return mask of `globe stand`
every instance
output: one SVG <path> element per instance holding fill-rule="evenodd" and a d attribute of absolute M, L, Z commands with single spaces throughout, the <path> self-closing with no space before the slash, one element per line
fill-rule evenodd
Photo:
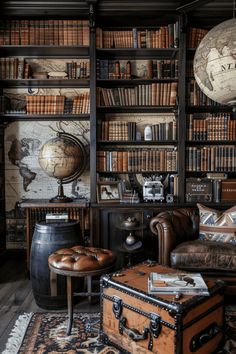
<path fill-rule="evenodd" d="M 68 133 L 62 132 L 58 132 L 57 137 L 51 139 L 41 148 L 38 159 L 40 165 L 45 172 L 51 177 L 57 178 L 58 188 L 58 194 L 54 198 L 50 199 L 50 202 L 55 203 L 64 203 L 71 202 L 74 200 L 64 195 L 63 184 L 70 183 L 76 179 L 82 174 L 85 169 L 87 161 L 87 153 L 85 148 L 83 144 L 79 139 L 72 135 Z M 64 160 L 68 157 L 69 161 L 68 165 Z"/>
<path fill-rule="evenodd" d="M 74 201 L 70 198 L 64 195 L 64 192 L 62 180 L 59 180 L 57 181 L 58 185 L 58 192 L 57 196 L 54 197 L 50 199 L 50 202 L 55 203 L 62 203 L 60 202 L 65 203 Z"/>

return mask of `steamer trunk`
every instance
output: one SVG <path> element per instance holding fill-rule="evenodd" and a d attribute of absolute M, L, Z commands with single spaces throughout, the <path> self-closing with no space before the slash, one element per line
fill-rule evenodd
<path fill-rule="evenodd" d="M 148 353 L 165 354 L 207 354 L 214 353 L 223 341 L 223 321 L 224 317 L 223 302 L 224 299 L 222 282 L 206 281 L 210 291 L 210 296 L 183 296 L 178 300 L 171 295 L 151 295 L 147 293 L 148 274 L 151 272 L 165 273 L 176 272 L 176 270 L 148 262 L 145 262 L 128 269 L 122 270 L 122 274 L 105 275 L 101 279 L 101 320 L 100 337 L 104 343 L 112 345 L 121 350 L 122 353 L 144 354 Z"/>

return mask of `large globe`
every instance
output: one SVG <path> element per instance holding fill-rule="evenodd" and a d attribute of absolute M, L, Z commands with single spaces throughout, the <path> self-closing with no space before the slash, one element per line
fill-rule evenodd
<path fill-rule="evenodd" d="M 41 167 L 49 176 L 58 179 L 60 186 L 59 192 L 57 197 L 51 201 L 67 201 L 67 197 L 65 197 L 63 191 L 62 187 L 62 183 L 68 183 L 72 181 L 76 178 L 83 172 L 85 165 L 85 152 L 83 144 L 77 139 L 73 136 L 69 134 L 65 133 L 58 133 L 58 136 L 47 141 L 41 148 L 39 152 L 38 160 Z"/>
<path fill-rule="evenodd" d="M 234 17 L 233 19 L 225 21 L 215 27 L 208 32 L 199 45 L 195 53 L 193 66 L 194 68 L 194 76 L 201 90 L 211 99 L 219 103 L 227 105 L 236 105 L 236 20 Z"/>

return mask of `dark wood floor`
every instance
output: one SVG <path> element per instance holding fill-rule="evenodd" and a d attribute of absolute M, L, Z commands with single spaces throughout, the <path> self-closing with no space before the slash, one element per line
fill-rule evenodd
<path fill-rule="evenodd" d="M 31 288 L 31 283 L 29 279 L 28 274 L 26 271 L 24 255 L 16 253 L 14 254 L 8 254 L 0 267 L 0 354 L 4 350 L 7 339 L 15 322 L 20 314 L 32 312 L 43 312 L 47 311 L 38 307 L 34 300 Z M 76 311 L 90 312 L 99 311 L 99 303 L 97 302 L 93 305 L 89 305 L 85 299 L 75 306 Z"/>

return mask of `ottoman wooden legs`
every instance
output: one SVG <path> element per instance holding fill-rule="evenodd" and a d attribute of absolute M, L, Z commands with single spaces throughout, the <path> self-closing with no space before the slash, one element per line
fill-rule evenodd
<path fill-rule="evenodd" d="M 90 303 L 92 296 L 97 296 L 101 293 L 96 292 L 92 292 L 92 276 L 99 276 L 111 271 L 115 263 L 116 257 L 112 251 L 105 249 L 91 247 L 75 246 L 69 249 L 60 249 L 49 256 L 48 262 L 51 273 L 50 277 L 51 293 L 52 295 L 56 295 L 57 291 L 57 286 L 56 282 L 57 274 L 59 275 L 66 276 L 67 288 L 68 323 L 67 328 L 67 335 L 71 334 L 71 330 L 73 321 L 73 295 L 82 296 L 87 296 Z M 87 292 L 73 292 L 73 284 L 72 277 L 85 277 L 87 281 Z"/>
<path fill-rule="evenodd" d="M 72 278 L 69 276 L 67 276 L 67 303 L 68 313 L 68 317 L 67 332 L 66 330 L 67 335 L 70 335 L 72 326 L 73 318 L 73 285 Z"/>
<path fill-rule="evenodd" d="M 73 321 L 73 295 L 80 296 L 87 296 L 90 304 L 91 302 L 91 296 L 99 296 L 101 292 L 92 292 L 92 276 L 105 274 L 111 270 L 112 266 L 94 271 L 86 272 L 77 272 L 60 270 L 56 269 L 49 265 L 51 272 L 51 277 L 50 275 L 51 283 L 51 295 L 56 297 L 57 293 L 56 278 L 58 274 L 66 276 L 67 288 L 67 299 L 68 317 L 67 332 L 66 330 L 67 335 L 70 335 L 72 327 Z M 73 277 L 86 277 L 87 283 L 87 292 L 73 292 Z"/>

